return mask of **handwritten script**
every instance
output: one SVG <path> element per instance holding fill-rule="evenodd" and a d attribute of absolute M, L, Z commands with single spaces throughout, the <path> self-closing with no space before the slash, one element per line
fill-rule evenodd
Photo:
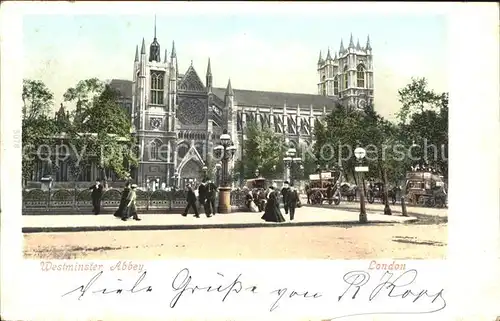
<path fill-rule="evenodd" d="M 291 300 L 300 304 L 303 300 L 312 301 L 320 299 L 326 300 L 325 304 L 333 305 L 335 301 L 339 303 L 355 300 L 363 305 L 371 302 L 376 303 L 381 300 L 394 300 L 394 311 L 387 311 L 365 312 L 334 317 L 330 320 L 358 315 L 379 314 L 415 314 L 432 313 L 442 310 L 447 306 L 443 295 L 444 289 L 435 292 L 425 289 L 416 288 L 414 283 L 418 275 L 417 270 L 408 270 L 400 274 L 386 271 L 379 280 L 372 280 L 370 273 L 363 271 L 350 271 L 343 276 L 343 288 L 337 290 L 333 289 L 331 293 L 322 293 L 305 289 L 297 289 L 287 286 L 271 289 L 249 283 L 241 273 L 233 277 L 227 277 L 222 273 L 217 273 L 217 281 L 209 281 L 194 277 L 188 268 L 183 268 L 173 278 L 170 285 L 155 285 L 174 294 L 170 298 L 169 307 L 173 309 L 184 301 L 189 302 L 189 297 L 196 297 L 213 296 L 222 303 L 227 303 L 233 296 L 248 300 L 248 296 L 258 296 L 265 295 L 270 296 L 268 310 L 272 312 L 279 308 L 281 303 Z M 87 282 L 76 287 L 62 295 L 64 297 L 69 296 L 80 300 L 89 295 L 100 295 L 147 294 L 153 292 L 153 286 L 148 284 L 147 278 L 147 271 L 140 273 L 137 278 L 130 281 L 119 279 L 113 279 L 115 286 L 104 286 L 105 282 L 110 282 L 109 277 L 106 281 L 102 277 L 104 272 L 100 271 Z M 401 307 L 407 307 L 407 311 L 401 311 Z M 415 304 L 415 308 L 409 308 Z"/>

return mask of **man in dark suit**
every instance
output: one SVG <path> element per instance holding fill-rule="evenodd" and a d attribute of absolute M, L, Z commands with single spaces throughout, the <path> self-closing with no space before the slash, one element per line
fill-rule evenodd
<path fill-rule="evenodd" d="M 281 189 L 281 193 L 284 206 L 285 214 L 288 214 L 289 211 L 287 197 L 288 199 L 289 187 L 289 182 L 285 180 L 283 188 Z"/>
<path fill-rule="evenodd" d="M 295 210 L 297 206 L 298 200 L 299 202 L 299 196 L 297 191 L 294 187 L 292 182 L 288 191 L 287 200 L 287 206 L 289 210 L 290 214 L 290 221 L 294 220 Z"/>
<path fill-rule="evenodd" d="M 198 200 L 201 207 L 203 207 L 205 213 L 207 217 L 211 217 L 210 209 L 208 203 L 208 188 L 207 184 L 206 179 L 204 179 L 198 188 Z"/>
<path fill-rule="evenodd" d="M 98 215 L 100 212 L 101 204 L 101 200 L 103 192 L 103 186 L 98 178 L 95 183 L 92 187 L 88 188 L 92 191 L 91 194 L 93 210 L 93 214 Z"/>
<path fill-rule="evenodd" d="M 217 190 L 217 186 L 209 179 L 206 186 L 207 196 L 206 205 L 207 203 L 207 209 L 211 216 L 216 214 L 215 203 L 216 194 Z"/>
<path fill-rule="evenodd" d="M 192 208 L 194 212 L 194 216 L 197 218 L 200 218 L 196 204 L 196 195 L 193 190 L 192 186 L 189 183 L 187 186 L 187 198 L 186 196 L 187 205 L 182 215 L 183 216 L 187 216 L 189 209 Z"/>

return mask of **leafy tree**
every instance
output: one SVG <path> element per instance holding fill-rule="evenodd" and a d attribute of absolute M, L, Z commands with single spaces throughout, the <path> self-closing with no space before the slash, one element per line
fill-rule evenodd
<path fill-rule="evenodd" d="M 83 122 L 85 118 L 85 111 L 93 106 L 95 98 L 102 94 L 105 88 L 105 84 L 97 78 L 92 78 L 84 80 L 78 82 L 75 87 L 71 87 L 67 89 L 63 96 L 64 101 L 76 103 L 76 109 L 73 114 L 76 125 L 77 125 Z"/>
<path fill-rule="evenodd" d="M 131 126 L 130 121 L 124 110 L 117 103 L 118 93 L 108 86 L 104 86 L 100 93 L 92 98 L 92 103 L 87 102 L 85 97 L 90 97 L 99 87 L 100 82 L 94 79 L 79 82 L 77 86 L 66 93 L 64 98 L 69 97 L 68 92 L 83 105 L 85 101 L 85 109 L 81 109 L 81 118 L 74 118 L 72 129 L 69 133 L 72 145 L 79 151 L 80 157 L 74 166 L 80 167 L 89 165 L 92 160 L 96 161 L 102 173 L 102 178 L 106 180 L 107 178 L 105 169 L 111 169 L 121 180 L 130 177 L 130 168 L 137 165 L 138 160 L 134 150 L 135 139 L 131 134 Z"/>
<path fill-rule="evenodd" d="M 243 149 L 245 155 L 243 160 L 244 170 L 244 174 L 246 178 L 254 178 L 257 168 L 262 176 L 271 179 L 280 177 L 280 173 L 283 173 L 284 168 L 283 159 L 285 152 L 288 148 L 285 144 L 285 139 L 283 135 L 278 134 L 268 127 L 263 127 L 254 122 L 249 122 L 245 130 L 247 138 L 244 143 Z"/>
<path fill-rule="evenodd" d="M 23 147 L 22 164 L 22 174 L 24 182 L 31 179 L 34 167 L 39 155 L 37 153 L 38 147 L 43 144 L 50 145 L 51 138 L 57 131 L 57 127 L 53 119 L 48 116 L 53 103 L 53 94 L 42 81 L 26 79 L 23 80 L 22 98 L 23 102 L 22 113 L 22 143 Z"/>
<path fill-rule="evenodd" d="M 406 138 L 408 146 L 414 143 L 420 147 L 412 149 L 412 155 L 415 160 L 427 161 L 431 166 L 436 167 L 446 176 L 448 171 L 448 93 L 437 93 L 427 87 L 427 82 L 425 78 L 413 79 L 411 83 L 399 91 L 400 101 L 402 105 L 401 111 L 398 115 L 400 122 L 402 133 Z"/>
<path fill-rule="evenodd" d="M 38 80 L 24 79 L 23 82 L 22 97 L 23 103 L 22 112 L 23 120 L 31 120 L 40 117 L 47 116 L 53 104 L 54 95 L 46 86 L 43 82 Z"/>
<path fill-rule="evenodd" d="M 423 113 L 427 109 L 436 109 L 442 96 L 437 94 L 432 90 L 428 88 L 428 83 L 426 78 L 412 78 L 411 83 L 398 91 L 399 96 L 399 100 L 402 105 L 397 116 L 401 124 L 406 124 L 413 113 Z"/>

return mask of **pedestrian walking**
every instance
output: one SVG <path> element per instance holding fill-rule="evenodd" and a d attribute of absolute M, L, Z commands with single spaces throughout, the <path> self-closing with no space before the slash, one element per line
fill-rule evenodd
<path fill-rule="evenodd" d="M 196 204 L 197 197 L 191 185 L 189 183 L 187 186 L 187 195 L 186 197 L 187 205 L 182 215 L 183 216 L 187 216 L 189 209 L 192 208 L 194 212 L 194 216 L 197 218 L 200 218 Z"/>
<path fill-rule="evenodd" d="M 212 217 L 208 203 L 207 196 L 208 198 L 207 191 L 207 184 L 206 179 L 203 179 L 201 183 L 198 188 L 198 200 L 200 205 L 203 209 L 207 217 Z"/>
<path fill-rule="evenodd" d="M 290 220 L 292 221 L 294 220 L 295 212 L 296 206 L 297 208 L 300 201 L 299 196 L 299 195 L 297 191 L 293 185 L 293 183 L 290 184 L 290 190 L 289 188 L 287 199 L 290 216 Z"/>
<path fill-rule="evenodd" d="M 115 217 L 119 218 L 123 217 L 123 212 L 127 210 L 127 206 L 128 202 L 127 201 L 130 191 L 130 182 L 126 182 L 125 186 L 121 195 L 121 199 L 118 208 L 114 214 Z"/>
<path fill-rule="evenodd" d="M 279 191 L 276 190 L 276 186 L 273 184 L 269 189 L 267 196 L 267 200 L 263 216 L 260 218 L 268 222 L 273 222 L 277 223 L 286 222 L 280 210 L 279 205 Z"/>
<path fill-rule="evenodd" d="M 287 215 L 289 211 L 287 197 L 288 199 L 289 186 L 289 182 L 287 181 L 285 181 L 283 186 L 281 190 L 281 194 L 284 207 L 285 214 Z"/>
<path fill-rule="evenodd" d="M 138 216 L 137 212 L 136 201 L 137 196 L 136 195 L 136 191 L 137 185 L 132 183 L 130 191 L 127 198 L 127 208 L 123 213 L 122 220 L 125 221 L 130 217 L 132 216 L 134 220 L 138 221 L 142 221 L 141 220 Z"/>
<path fill-rule="evenodd" d="M 211 216 L 216 214 L 215 203 L 216 196 L 217 190 L 217 186 L 209 179 L 206 185 L 206 199 L 207 209 Z"/>
<path fill-rule="evenodd" d="M 101 205 L 101 200 L 103 192 L 103 186 L 100 181 L 101 180 L 97 179 L 95 184 L 89 188 L 92 192 L 91 193 L 92 202 L 93 210 L 92 210 L 95 215 L 97 215 L 100 213 Z"/>

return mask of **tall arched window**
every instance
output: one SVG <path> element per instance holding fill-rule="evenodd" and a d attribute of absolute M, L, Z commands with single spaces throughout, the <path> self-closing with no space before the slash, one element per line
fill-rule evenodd
<path fill-rule="evenodd" d="M 150 83 L 151 92 L 150 103 L 153 104 L 162 105 L 163 103 L 164 87 L 164 72 L 160 71 L 151 71 L 151 85 Z"/>
<path fill-rule="evenodd" d="M 338 76 L 335 76 L 334 81 L 334 95 L 338 95 L 339 93 L 339 81 Z"/>
<path fill-rule="evenodd" d="M 346 65 L 344 68 L 344 75 L 343 73 L 344 81 L 343 88 L 344 90 L 348 88 L 349 87 L 348 78 L 348 68 Z"/>
<path fill-rule="evenodd" d="M 357 68 L 357 87 L 362 88 L 366 87 L 365 86 L 365 69 L 363 65 L 361 63 Z"/>
<path fill-rule="evenodd" d="M 157 141 L 155 140 L 156 141 L 152 141 L 149 146 L 149 159 L 152 160 L 157 160 L 158 158 L 158 153 L 159 145 Z"/>

